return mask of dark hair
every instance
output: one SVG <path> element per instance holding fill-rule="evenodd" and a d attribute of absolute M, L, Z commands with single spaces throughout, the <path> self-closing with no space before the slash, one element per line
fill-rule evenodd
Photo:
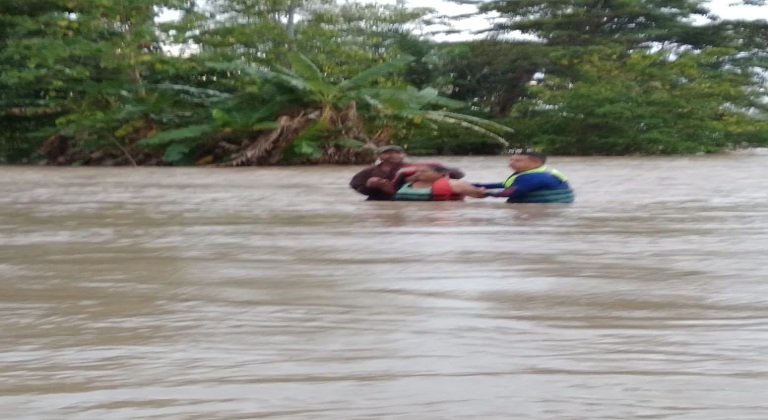
<path fill-rule="evenodd" d="M 532 159 L 537 160 L 543 163 L 546 163 L 547 157 L 545 154 L 540 153 L 532 151 L 523 151 L 518 153 L 519 155 L 523 155 L 527 156 Z"/>
<path fill-rule="evenodd" d="M 446 167 L 438 164 L 427 164 L 421 166 L 429 168 L 432 170 L 439 173 L 446 173 L 450 170 Z"/>

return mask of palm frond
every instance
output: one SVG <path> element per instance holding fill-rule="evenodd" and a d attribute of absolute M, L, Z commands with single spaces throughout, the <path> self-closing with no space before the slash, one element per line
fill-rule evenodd
<path fill-rule="evenodd" d="M 228 98 L 232 97 L 232 95 L 228 93 L 216 90 L 210 89 L 199 88 L 191 86 L 166 83 L 155 85 L 155 86 L 160 89 L 178 91 L 182 92 L 198 97 Z"/>
<path fill-rule="evenodd" d="M 386 108 L 386 105 L 380 101 L 380 100 L 373 97 L 372 96 L 363 94 L 364 95 L 361 95 L 362 100 L 373 108 L 377 110 L 382 110 Z"/>
<path fill-rule="evenodd" d="M 292 141 L 295 142 L 316 142 L 320 140 L 324 135 L 327 130 L 326 127 L 326 123 L 322 121 L 318 120 L 312 122 L 301 130 L 297 135 Z"/>
<path fill-rule="evenodd" d="M 260 74 L 265 79 L 284 86 L 304 92 L 314 92 L 318 90 L 313 87 L 311 82 L 296 76 L 270 71 L 265 71 Z"/>
<path fill-rule="evenodd" d="M 445 111 L 426 111 L 425 113 L 445 116 L 450 118 L 467 122 L 497 133 L 514 133 L 515 131 L 510 127 L 485 119 L 469 115 Z"/>
<path fill-rule="evenodd" d="M 403 95 L 391 95 L 376 95 L 377 97 L 370 95 L 365 95 L 364 97 L 367 102 L 376 108 L 378 112 L 388 113 L 394 113 L 396 114 L 401 111 L 414 111 L 419 109 L 417 108 L 412 108 L 410 102 Z"/>
<path fill-rule="evenodd" d="M 375 80 L 399 69 L 405 65 L 413 61 L 415 57 L 407 56 L 402 56 L 390 61 L 374 66 L 359 73 L 355 76 L 346 80 L 338 85 L 339 91 L 345 91 L 369 85 Z"/>
<path fill-rule="evenodd" d="M 315 81 L 324 82 L 324 76 L 317 66 L 304 55 L 297 52 L 290 52 L 288 55 L 288 59 L 291 64 L 292 68 L 296 75 L 305 79 Z"/>
<path fill-rule="evenodd" d="M 373 88 L 365 90 L 360 90 L 370 97 L 376 97 L 381 103 L 388 104 L 394 108 L 408 108 L 414 110 L 422 109 L 428 105 L 433 105 L 444 108 L 451 109 L 466 108 L 467 104 L 463 102 L 440 96 L 438 90 L 431 88 L 427 88 L 420 91 L 411 87 L 406 89 L 400 88 L 391 88 L 377 89 Z"/>
<path fill-rule="evenodd" d="M 276 66 L 272 69 L 264 69 L 230 63 L 222 63 L 208 62 L 207 65 L 212 68 L 219 70 L 238 72 L 263 79 L 276 84 L 316 96 L 324 96 L 329 94 L 333 91 L 334 87 L 321 79 L 313 78 L 307 78 L 291 70 Z"/>
<path fill-rule="evenodd" d="M 322 155 L 322 151 L 317 144 L 311 141 L 305 140 L 294 140 L 291 147 L 296 154 L 301 155 L 308 156 L 314 158 L 320 157 Z"/>
<path fill-rule="evenodd" d="M 432 105 L 436 105 L 442 107 L 450 109 L 455 109 L 464 108 L 468 106 L 467 104 L 461 101 L 456 100 L 444 97 L 439 95 L 439 93 L 436 89 L 428 87 L 419 91 L 418 95 L 428 100 L 428 104 Z"/>
<path fill-rule="evenodd" d="M 174 143 L 169 146 L 165 151 L 162 159 L 166 162 L 176 163 L 184 159 L 184 158 L 189 152 L 192 148 L 192 144 L 182 143 Z"/>
<path fill-rule="evenodd" d="M 509 145 L 508 141 L 494 132 L 476 124 L 449 116 L 444 113 L 438 112 L 427 112 L 422 114 L 423 118 L 444 124 L 457 125 L 477 132 L 494 139 L 505 146 Z"/>
<path fill-rule="evenodd" d="M 138 144 L 147 147 L 154 147 L 163 146 L 178 140 L 198 137 L 211 132 L 216 131 L 216 127 L 210 124 L 202 124 L 170 130 L 160 132 L 139 141 Z"/>

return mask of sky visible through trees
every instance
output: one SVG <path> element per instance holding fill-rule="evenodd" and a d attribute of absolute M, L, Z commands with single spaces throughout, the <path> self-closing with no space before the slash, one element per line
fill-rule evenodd
<path fill-rule="evenodd" d="M 507 148 L 532 147 L 552 154 L 583 155 L 670 154 L 709 153 L 768 143 L 768 116 L 766 72 L 768 65 L 768 22 L 755 20 L 768 9 L 716 4 L 711 14 L 752 20 L 703 19 L 702 2 L 695 0 L 525 0 L 485 2 L 480 10 L 498 14 L 493 26 L 480 16 L 460 23 L 455 14 L 476 11 L 450 3 L 364 3 L 329 0 L 217 0 L 205 6 L 190 0 L 135 0 L 129 3 L 98 0 L 40 0 L 33 5 L 21 2 L 0 4 L 0 162 L 72 165 L 152 165 L 322 163 L 351 163 L 365 161 L 371 148 L 384 144 L 402 144 L 413 154 L 465 154 L 498 153 Z M 491 29 L 487 34 L 441 34 L 437 23 L 478 31 Z"/>
<path fill-rule="evenodd" d="M 713 14 L 723 19 L 745 19 L 749 20 L 760 19 L 768 19 L 768 6 L 731 5 L 734 0 L 713 0 L 708 5 Z M 460 33 L 448 34 L 439 34 L 433 37 L 439 41 L 460 41 L 479 38 L 485 35 L 472 35 L 473 31 L 481 30 L 488 26 L 490 16 L 480 17 L 478 16 L 464 19 L 453 24 L 453 29 L 461 31 Z M 441 0 L 406 0 L 405 4 L 410 7 L 428 7 L 436 9 L 438 13 L 453 16 L 471 14 L 477 10 L 475 5 L 463 5 Z M 398 0 L 378 0 L 379 3 L 395 4 Z"/>

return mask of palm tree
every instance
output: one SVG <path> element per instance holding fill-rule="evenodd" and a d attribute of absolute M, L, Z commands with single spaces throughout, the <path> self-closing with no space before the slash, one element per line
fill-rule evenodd
<path fill-rule="evenodd" d="M 255 76 L 262 84 L 258 87 L 260 101 L 257 109 L 253 110 L 253 99 L 245 100 L 247 94 L 233 96 L 226 105 L 213 111 L 214 122 L 162 133 L 144 140 L 145 145 L 169 144 L 176 140 L 221 130 L 242 133 L 246 139 L 240 145 L 232 148 L 234 152 L 225 164 L 233 166 L 267 164 L 273 164 L 290 158 L 294 161 L 330 163 L 358 163 L 370 160 L 370 149 L 392 142 L 392 124 L 431 122 L 439 124 L 458 124 L 494 138 L 505 145 L 506 141 L 500 134 L 511 132 L 510 128 L 487 120 L 450 111 L 466 107 L 465 103 L 441 97 L 435 89 L 428 88 L 421 90 L 406 86 L 382 86 L 385 77 L 412 61 L 412 57 L 402 57 L 369 68 L 349 79 L 336 83 L 330 82 L 314 63 L 301 54 L 293 52 L 287 55 L 292 68 L 279 68 L 265 69 L 227 63 L 208 63 L 212 68 L 242 75 Z"/>

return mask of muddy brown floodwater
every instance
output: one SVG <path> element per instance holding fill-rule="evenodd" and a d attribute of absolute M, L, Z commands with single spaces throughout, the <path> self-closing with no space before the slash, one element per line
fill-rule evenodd
<path fill-rule="evenodd" d="M 368 203 L 346 186 L 359 167 L 295 167 L 227 169 L 184 168 L 91 168 L 1 167 L 0 176 L 0 418 L 5 419 L 591 419 L 768 419 L 768 189 L 768 154 L 758 151 L 731 155 L 678 158 L 553 158 L 551 164 L 569 175 L 578 196 L 575 205 L 507 205 L 501 199 L 471 200 L 464 203 Z M 470 181 L 500 181 L 508 174 L 503 157 L 442 158 L 464 169 Z"/>

